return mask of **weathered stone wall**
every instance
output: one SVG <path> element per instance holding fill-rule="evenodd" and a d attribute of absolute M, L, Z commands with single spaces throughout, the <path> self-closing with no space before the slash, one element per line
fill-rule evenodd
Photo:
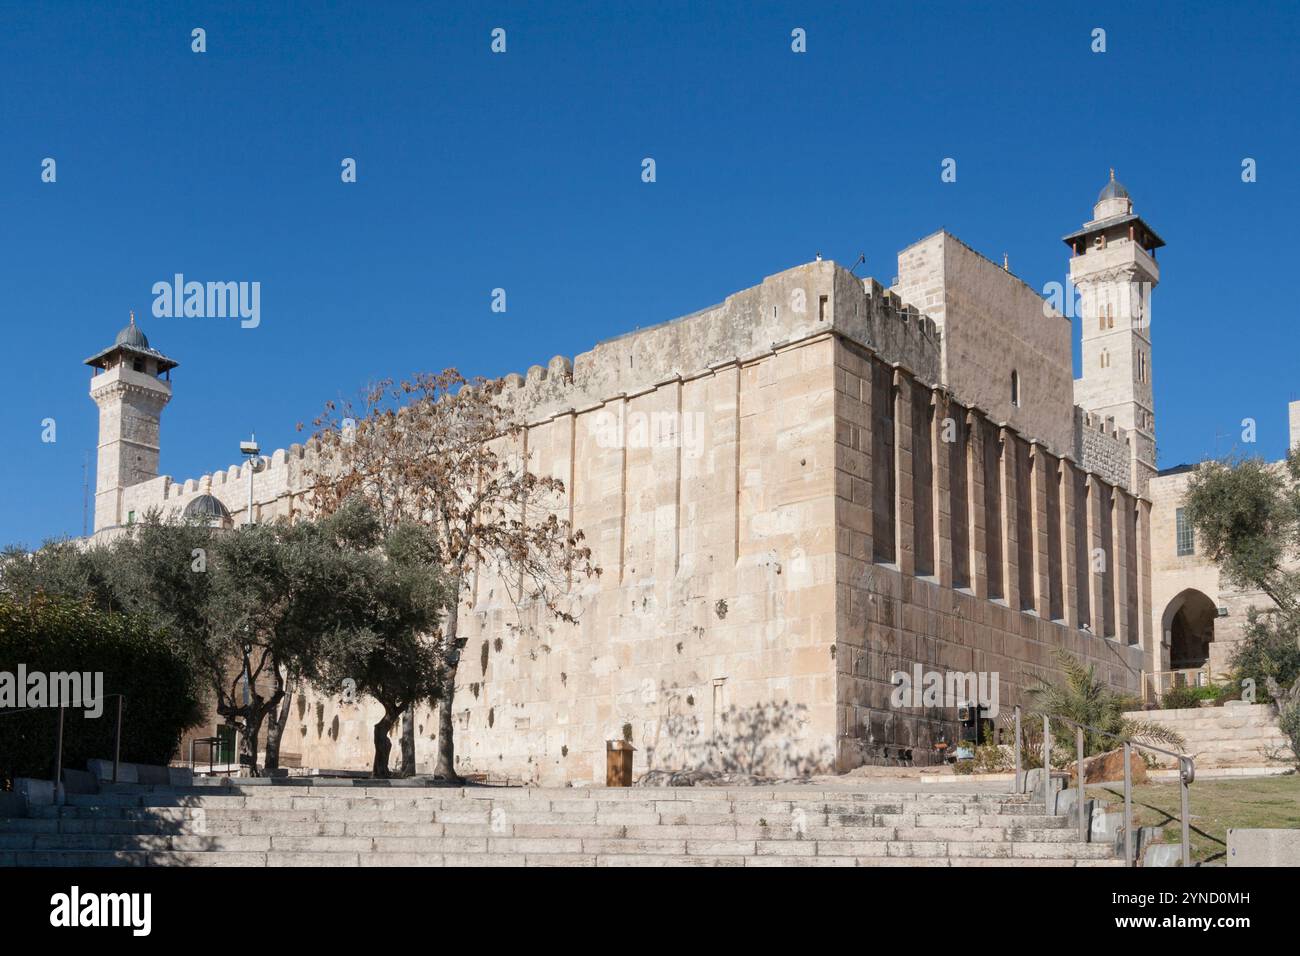
<path fill-rule="evenodd" d="M 506 581 L 482 567 L 460 617 L 468 643 L 458 675 L 455 718 L 460 771 L 552 783 L 603 780 L 606 740 L 631 739 L 637 770 L 706 766 L 781 775 L 855 766 L 881 741 L 926 746 L 942 716 L 883 710 L 881 672 L 891 660 L 1000 671 L 1004 705 L 1015 701 L 1030 676 L 1052 668 L 1051 648 L 1063 647 L 1101 665 L 1106 680 L 1131 689 L 1143 634 L 1141 504 L 1050 449 L 939 386 L 941 337 L 935 324 L 870 279 L 860 280 L 832 263 L 816 262 L 781 273 L 709 310 L 603 343 L 570 363 L 561 357 L 506 379 L 508 399 L 529 424 L 513 453 L 566 483 L 563 498 L 528 506 L 555 510 L 583 531 L 604 574 L 572 583 L 578 625 L 562 625 L 515 606 Z M 369 766 L 375 704 L 349 704 L 308 691 L 296 704 L 281 748 L 288 762 L 357 769 Z M 316 451 L 310 443 L 273 454 L 254 480 L 255 520 L 297 516 Z M 137 505 L 179 509 L 206 488 L 244 521 L 249 475 L 247 465 L 180 484 L 161 477 L 131 490 Z M 417 714 L 417 765 L 432 766 L 436 722 L 428 709 Z M 1104 573 L 1091 573 L 1081 557 L 1092 548 L 1108 555 Z M 955 443 L 943 436 L 949 419 L 959 424 Z M 1057 431 L 1073 434 L 1069 414 Z"/>
<path fill-rule="evenodd" d="M 1160 639 L 1147 664 L 1148 671 L 1163 671 L 1170 667 L 1170 624 L 1179 596 L 1188 591 L 1198 591 L 1228 613 L 1214 620 L 1214 639 L 1210 647 L 1209 667 L 1213 676 L 1226 675 L 1237 642 L 1242 638 L 1250 607 L 1270 609 L 1276 606 L 1263 592 L 1239 590 L 1226 585 L 1216 564 L 1205 555 L 1198 541 L 1192 554 L 1179 556 L 1177 546 L 1177 509 L 1182 508 L 1191 474 L 1189 470 L 1156 477 L 1150 481 L 1152 569 L 1153 580 L 1152 611 L 1154 626 Z"/>
<path fill-rule="evenodd" d="M 942 378 L 931 378 L 919 367 L 912 370 L 927 381 L 942 382 L 965 401 L 987 410 L 994 422 L 1006 422 L 1023 434 L 1031 435 L 1059 454 L 1069 454 L 1074 446 L 1072 409 L 1071 322 L 1055 311 L 1026 283 L 942 230 L 908 247 L 898 255 L 898 278 L 893 288 L 901 298 L 931 317 L 939 327 L 943 348 Z M 1012 405 L 1012 372 L 1019 378 L 1019 405 Z"/>
<path fill-rule="evenodd" d="M 959 731 L 952 708 L 892 707 L 892 674 L 912 670 L 997 674 L 1001 706 L 1009 710 L 1038 676 L 1059 677 L 1058 648 L 1096 666 L 1104 681 L 1130 692 L 1138 691 L 1144 643 L 1150 640 L 1144 614 L 1149 605 L 1149 563 L 1139 536 L 1146 521 L 1144 504 L 1004 427 L 993 426 L 982 411 L 963 406 L 944 391 L 919 381 L 852 342 L 839 340 L 836 353 L 836 530 L 838 559 L 836 633 L 838 767 L 844 769 L 882 757 L 884 745 L 911 747 L 922 762 L 941 733 L 951 742 Z M 880 479 L 891 472 L 892 525 L 879 522 Z M 1095 574 L 1087 556 L 1095 546 L 1107 555 L 1104 571 Z M 883 532 L 895 538 L 888 548 L 875 539 Z M 1094 625 L 1088 607 L 1105 609 Z M 933 563 L 917 564 L 921 554 L 934 555 Z"/>
<path fill-rule="evenodd" d="M 1074 458 L 1085 470 L 1094 472 L 1113 485 L 1131 489 L 1133 451 L 1129 443 L 1129 436 L 1117 429 L 1110 432 L 1105 431 L 1105 420 L 1076 406 L 1074 410 L 1076 443 L 1074 450 Z"/>

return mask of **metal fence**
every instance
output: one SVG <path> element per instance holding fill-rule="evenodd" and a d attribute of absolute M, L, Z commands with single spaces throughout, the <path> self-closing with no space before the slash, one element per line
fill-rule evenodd
<path fill-rule="evenodd" d="M 1078 796 L 1076 803 L 1080 842 L 1087 842 L 1089 822 L 1086 817 L 1084 754 L 1084 731 L 1121 741 L 1123 747 L 1124 769 L 1124 810 L 1125 862 L 1130 868 L 1136 865 L 1134 836 L 1132 820 L 1132 780 L 1131 761 L 1133 748 L 1151 750 L 1178 759 L 1179 765 L 1181 815 L 1182 866 L 1190 866 L 1190 810 L 1189 787 L 1195 778 L 1194 760 L 1191 756 L 1152 745 L 1134 742 L 1119 735 L 1077 722 L 1059 715 L 1042 714 L 1043 728 L 1044 801 L 1047 814 L 1052 815 L 1053 809 L 1050 796 L 1051 752 L 1051 720 L 1060 721 L 1075 728 L 1076 746 L 1076 765 Z M 1015 793 L 1022 790 L 1022 708 L 1017 704 L 1014 708 L 1015 730 Z"/>

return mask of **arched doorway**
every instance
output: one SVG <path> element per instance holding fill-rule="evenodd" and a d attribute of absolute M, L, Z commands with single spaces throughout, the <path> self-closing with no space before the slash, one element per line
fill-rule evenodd
<path fill-rule="evenodd" d="M 1210 646 L 1214 639 L 1214 629 L 1217 607 L 1207 595 L 1197 589 L 1187 589 L 1177 595 L 1168 605 L 1163 616 L 1163 632 L 1168 638 L 1170 649 L 1170 668 L 1174 670 L 1195 669 L 1201 668 L 1208 662 L 1210 655 Z"/>

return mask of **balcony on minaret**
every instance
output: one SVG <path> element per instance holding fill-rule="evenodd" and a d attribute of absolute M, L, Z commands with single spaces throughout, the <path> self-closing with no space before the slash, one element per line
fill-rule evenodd
<path fill-rule="evenodd" d="M 1108 273 L 1141 273 L 1154 284 L 1160 280 L 1155 251 L 1165 243 L 1141 217 L 1134 213 L 1132 200 L 1124 186 L 1116 180 L 1112 169 L 1110 180 L 1102 190 L 1094 207 L 1094 218 L 1062 239 L 1071 249 L 1070 273 L 1072 282 L 1087 274 Z"/>
<path fill-rule="evenodd" d="M 129 325 L 118 333 L 113 344 L 85 360 L 84 364 L 93 368 L 90 390 L 92 395 L 114 384 L 133 385 L 150 392 L 160 392 L 170 395 L 170 373 L 179 363 L 150 346 L 147 338 L 135 323 L 132 312 Z"/>

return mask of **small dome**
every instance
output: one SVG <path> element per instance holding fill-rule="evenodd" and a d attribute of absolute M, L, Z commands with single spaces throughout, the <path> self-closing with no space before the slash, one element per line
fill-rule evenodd
<path fill-rule="evenodd" d="M 184 518 L 197 518 L 227 520 L 231 517 L 229 512 L 219 499 L 209 494 L 202 494 L 195 498 L 185 506 L 183 513 Z"/>
<path fill-rule="evenodd" d="M 138 326 L 132 322 L 118 333 L 114 341 L 114 346 L 125 346 L 137 349 L 149 349 L 149 344 L 147 338 Z"/>
<path fill-rule="evenodd" d="M 1130 199 L 1129 194 L 1124 186 L 1114 178 L 1114 173 L 1112 171 L 1110 180 L 1101 191 L 1098 198 L 1098 203 L 1110 199 Z"/>

